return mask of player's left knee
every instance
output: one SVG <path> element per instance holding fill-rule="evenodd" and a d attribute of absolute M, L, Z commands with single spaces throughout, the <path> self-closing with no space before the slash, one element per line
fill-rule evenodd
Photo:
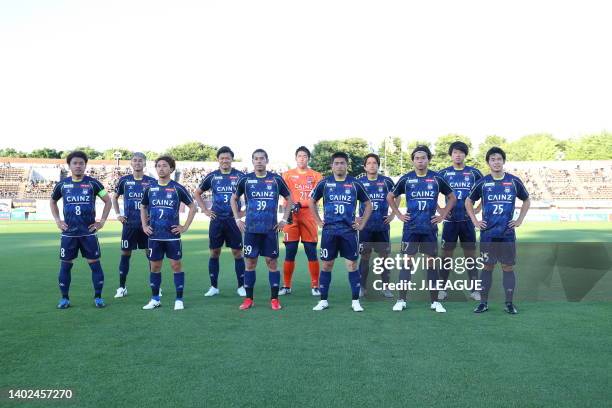
<path fill-rule="evenodd" d="M 87 263 L 90 264 L 91 264 L 95 263 L 99 261 L 99 258 L 95 259 L 87 259 Z"/>
<path fill-rule="evenodd" d="M 232 253 L 235 259 L 239 259 L 243 257 L 241 249 L 232 249 Z"/>
<path fill-rule="evenodd" d="M 353 271 L 357 269 L 358 268 L 358 264 L 356 260 L 347 260 L 346 263 L 347 268 L 349 271 Z"/>
<path fill-rule="evenodd" d="M 514 270 L 514 266 L 512 265 L 508 265 L 502 264 L 502 271 L 505 272 L 513 272 Z"/>
<path fill-rule="evenodd" d="M 177 260 L 170 260 L 170 265 L 172 270 L 176 273 L 181 272 L 182 266 L 182 265 L 181 261 Z"/>
<path fill-rule="evenodd" d="M 316 247 L 316 243 L 312 242 L 303 242 L 303 244 L 304 250 L 308 260 L 311 261 L 316 261 L 317 259 Z"/>

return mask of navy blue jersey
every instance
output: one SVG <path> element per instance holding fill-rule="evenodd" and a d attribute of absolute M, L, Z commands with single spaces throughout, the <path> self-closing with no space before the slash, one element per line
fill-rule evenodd
<path fill-rule="evenodd" d="M 347 176 L 344 180 L 337 181 L 333 174 L 320 181 L 311 193 L 311 197 L 316 201 L 323 199 L 324 223 L 324 230 L 335 231 L 353 230 L 352 225 L 355 219 L 355 213 L 357 209 L 357 201 L 364 202 L 371 201 L 364 187 L 358 180 L 351 176 Z"/>
<path fill-rule="evenodd" d="M 290 193 L 287 185 L 280 175 L 268 171 L 265 176 L 259 177 L 253 172 L 251 172 L 242 177 L 238 182 L 235 193 L 238 197 L 245 195 L 246 213 L 246 232 L 253 233 L 267 233 L 273 231 L 277 222 L 277 213 L 279 196 L 289 197 Z"/>
<path fill-rule="evenodd" d="M 388 214 L 389 207 L 386 198 L 388 193 L 392 191 L 394 187 L 394 182 L 388 177 L 379 174 L 374 180 L 369 179 L 367 175 L 366 175 L 357 179 L 364 187 L 368 196 L 372 203 L 372 213 L 364 229 L 367 231 L 385 231 L 390 228 L 389 224 L 384 224 L 384 219 Z M 365 208 L 364 202 L 360 202 L 359 215 L 363 216 Z"/>
<path fill-rule="evenodd" d="M 156 181 L 154 178 L 144 175 L 142 179 L 137 179 L 132 175 L 127 175 L 120 178 L 116 190 L 117 196 L 123 196 L 123 201 L 124 215 L 127 219 L 126 224 L 129 227 L 137 229 L 142 227 L 140 215 L 140 206 L 144 191 L 144 189 Z"/>
<path fill-rule="evenodd" d="M 224 173 L 220 170 L 216 170 L 208 174 L 202 181 L 199 186 L 200 190 L 205 191 L 212 190 L 212 205 L 211 210 L 215 213 L 218 218 L 232 218 L 232 213 L 230 201 L 231 196 L 235 191 L 239 179 L 245 174 L 233 168 L 228 173 Z"/>
<path fill-rule="evenodd" d="M 191 204 L 193 200 L 187 190 L 180 184 L 170 179 L 169 184 L 163 185 L 156 181 L 144 190 L 143 196 L 141 204 L 147 206 L 149 218 L 149 224 L 153 230 L 153 234 L 149 236 L 149 239 L 156 240 L 171 240 L 180 239 L 180 235 L 173 234 L 171 230 L 175 226 L 180 225 L 179 217 L 180 203 L 187 205 Z"/>
<path fill-rule="evenodd" d="M 452 165 L 444 169 L 439 172 L 440 176 L 449 184 L 455 194 L 457 201 L 446 221 L 453 222 L 458 222 L 465 221 L 469 219 L 465 211 L 465 200 L 474 186 L 483 176 L 479 170 L 473 167 L 467 166 L 460 170 L 455 169 Z"/>
<path fill-rule="evenodd" d="M 529 195 L 521 180 L 517 177 L 506 172 L 503 177 L 498 180 L 493 178 L 490 174 L 482 178 L 475 186 L 472 190 L 469 196 L 472 201 L 482 200 L 482 218 L 487 225 L 484 231 L 487 231 L 490 237 L 496 238 L 514 234 L 514 229 L 508 228 L 508 224 L 513 218 L 516 198 L 523 200 L 527 199 Z"/>
<path fill-rule="evenodd" d="M 439 194 L 447 195 L 453 192 L 452 188 L 448 184 L 439 174 L 429 169 L 425 176 L 418 176 L 415 171 L 411 171 L 400 178 L 393 191 L 395 198 L 405 193 L 406 197 L 407 212 L 410 216 L 410 220 L 406 222 L 404 228 L 414 233 L 420 233 L 425 234 L 430 233 L 434 227 L 431 223 L 431 219 L 436 213 L 438 197 Z"/>
<path fill-rule="evenodd" d="M 51 198 L 55 201 L 63 198 L 63 210 L 64 220 L 69 228 L 61 234 L 67 236 L 83 236 L 93 234 L 89 231 L 88 227 L 95 222 L 95 200 L 96 196 L 102 197 L 107 194 L 103 186 L 98 180 L 85 175 L 81 181 L 72 180 L 72 177 L 67 177 L 56 184 L 52 193 Z"/>

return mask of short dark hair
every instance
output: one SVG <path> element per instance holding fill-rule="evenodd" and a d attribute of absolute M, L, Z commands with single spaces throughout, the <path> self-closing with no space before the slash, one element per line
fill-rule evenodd
<path fill-rule="evenodd" d="M 217 150 L 216 156 L 218 159 L 220 155 L 225 153 L 229 153 L 231 156 L 233 160 L 234 156 L 234 153 L 230 148 L 226 146 L 223 146 Z"/>
<path fill-rule="evenodd" d="M 162 155 L 155 160 L 155 167 L 159 161 L 163 161 L 167 162 L 171 169 L 176 169 L 176 163 L 174 159 L 169 155 Z"/>
<path fill-rule="evenodd" d="M 411 160 L 414 160 L 414 157 L 417 152 L 421 151 L 426 153 L 429 161 L 430 159 L 431 161 L 432 154 L 430 150 L 427 146 L 423 145 L 417 145 L 413 150 L 411 154 Z"/>
<path fill-rule="evenodd" d="M 268 160 L 269 160 L 267 152 L 263 149 L 259 148 L 255 150 L 254 150 L 252 154 L 252 159 L 253 159 L 255 154 L 258 153 L 263 153 L 267 161 Z"/>
<path fill-rule="evenodd" d="M 506 160 L 506 154 L 502 148 L 495 146 L 489 149 L 486 154 L 486 161 L 488 164 L 490 156 L 494 154 L 499 154 L 502 156 L 504 163 Z"/>
<path fill-rule="evenodd" d="M 332 154 L 330 162 L 333 163 L 336 158 L 343 158 L 347 163 L 348 165 L 349 161 L 349 156 L 344 152 L 336 152 Z"/>
<path fill-rule="evenodd" d="M 469 152 L 469 148 L 466 143 L 465 143 L 461 141 L 454 141 L 449 147 L 448 153 L 450 157 L 450 155 L 452 155 L 453 150 L 457 150 L 461 151 L 467 156 Z"/>
<path fill-rule="evenodd" d="M 306 147 L 305 146 L 301 146 L 297 148 L 295 152 L 295 157 L 301 151 L 307 154 L 307 155 L 309 159 L 311 158 L 311 154 L 310 150 Z"/>
<path fill-rule="evenodd" d="M 369 158 L 374 158 L 379 166 L 380 166 L 380 156 L 374 153 L 368 153 L 364 158 L 364 160 L 363 165 L 365 166 Z"/>
<path fill-rule="evenodd" d="M 69 166 L 71 161 L 74 158 L 82 158 L 87 165 L 88 159 L 88 158 L 85 152 L 76 150 L 78 151 L 76 151 L 71 152 L 66 158 L 66 161 Z"/>

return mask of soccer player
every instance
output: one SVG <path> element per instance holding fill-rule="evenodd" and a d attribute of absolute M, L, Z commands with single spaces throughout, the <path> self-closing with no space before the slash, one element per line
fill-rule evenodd
<path fill-rule="evenodd" d="M 219 169 L 208 174 L 201 182 L 195 193 L 195 198 L 200 208 L 211 220 L 209 227 L 209 244 L 210 254 L 208 266 L 211 285 L 204 296 L 208 297 L 218 295 L 219 260 L 223 244 L 230 248 L 234 257 L 235 270 L 237 281 L 237 292 L 239 296 L 245 297 L 244 280 L 245 262 L 242 253 L 242 235 L 233 218 L 230 202 L 232 194 L 235 190 L 238 180 L 245 175 L 231 166 L 234 158 L 234 153 L 229 147 L 224 146 L 217 150 L 217 157 L 219 164 Z M 207 209 L 201 194 L 212 189 L 212 207 Z"/>
<path fill-rule="evenodd" d="M 292 277 L 295 267 L 295 259 L 300 239 L 308 260 L 308 268 L 311 280 L 311 292 L 313 296 L 319 296 L 319 263 L 317 258 L 316 249 L 318 238 L 318 227 L 308 207 L 310 193 L 321 179 L 322 175 L 307 166 L 311 156 L 309 149 L 304 146 L 300 146 L 295 153 L 297 167 L 284 173 L 283 178 L 289 188 L 294 203 L 292 211 L 292 223 L 285 226 L 284 231 L 284 242 L 286 249 L 283 271 L 283 287 L 279 290 L 279 295 L 291 294 Z"/>
<path fill-rule="evenodd" d="M 345 152 L 336 152 L 331 157 L 331 164 L 332 174 L 319 182 L 311 194 L 309 206 L 313 214 L 318 226 L 322 227 L 320 254 L 322 262 L 322 269 L 319 280 L 320 300 L 313 310 L 320 311 L 328 308 L 328 295 L 333 267 L 338 254 L 345 259 L 352 296 L 351 309 L 356 312 L 360 312 L 364 310 L 359 301 L 360 287 L 360 279 L 357 260 L 358 256 L 358 231 L 363 230 L 372 212 L 372 204 L 363 185 L 353 177 L 347 174 L 349 158 Z M 364 204 L 364 211 L 360 218 L 361 222 L 355 219 L 355 213 L 357 209 L 357 200 Z M 324 221 L 319 217 L 317 202 L 323 198 Z"/>
<path fill-rule="evenodd" d="M 280 273 L 277 267 L 277 259 L 279 255 L 278 234 L 287 224 L 288 219 L 293 203 L 289 189 L 281 176 L 267 171 L 268 157 L 267 152 L 262 149 L 256 149 L 252 154 L 252 160 L 254 167 L 254 171 L 242 177 L 238 182 L 236 189 L 231 198 L 231 206 L 235 221 L 240 231 L 244 232 L 244 245 L 243 249 L 246 260 L 246 265 L 244 277 L 244 285 L 246 292 L 246 297 L 240 306 L 240 310 L 250 309 L 253 305 L 253 294 L 256 277 L 256 268 L 259 256 L 264 256 L 269 272 L 269 281 L 271 289 L 271 299 L 270 303 L 273 310 L 280 310 L 281 306 L 278 297 L 280 282 Z M 238 200 L 243 195 L 245 196 L 246 210 L 246 223 L 240 219 Z M 288 202 L 284 209 L 283 218 L 277 222 L 278 205 L 280 195 Z"/>
<path fill-rule="evenodd" d="M 484 265 L 481 275 L 482 284 L 481 301 L 474 310 L 475 314 L 488 311 L 488 296 L 492 282 L 492 273 L 496 263 L 500 261 L 503 273 L 503 286 L 505 293 L 505 311 L 510 314 L 519 313 L 513 303 L 513 296 L 516 285 L 516 278 L 514 270 L 516 251 L 515 243 L 516 239 L 515 229 L 521 225 L 530 207 L 530 200 L 528 192 L 519 178 L 504 171 L 506 156 L 505 152 L 499 147 L 492 147 L 486 154 L 486 161 L 489 166 L 491 173 L 483 178 L 475 185 L 465 203 L 466 212 L 475 226 L 480 230 L 480 250 Z M 476 219 L 473 203 L 482 199 L 482 220 Z M 516 198 L 523 201 L 517 220 L 513 220 Z"/>
<path fill-rule="evenodd" d="M 465 160 L 470 148 L 464 142 L 456 141 L 450 145 L 448 153 L 452 161 L 452 165 L 440 171 L 440 175 L 452 188 L 457 199 L 455 206 L 443 223 L 442 242 L 444 265 L 448 264 L 446 260 L 451 259 L 458 240 L 460 240 L 465 259 L 474 259 L 476 250 L 476 236 L 474 226 L 465 211 L 465 200 L 476 183 L 483 177 L 478 169 L 465 165 Z M 478 274 L 476 267 L 469 267 L 467 271 L 472 288 Z M 451 270 L 443 267 L 440 271 L 440 277 L 446 284 Z M 480 293 L 472 289 L 469 297 L 480 302 Z M 447 296 L 447 291 L 441 290 L 438 294 L 438 300 L 444 300 Z M 479 211 L 479 205 L 475 211 Z"/>
<path fill-rule="evenodd" d="M 437 173 L 427 168 L 432 155 L 427 146 L 419 145 L 412 151 L 411 158 L 415 169 L 401 177 L 392 192 L 388 194 L 387 201 L 398 218 L 404 222 L 403 233 L 401 245 L 404 254 L 412 258 L 418 252 L 426 254 L 427 280 L 430 288 L 437 283 L 438 275 L 434 258 L 437 254 L 437 224 L 443 221 L 456 203 L 456 199 L 452 189 L 444 179 Z M 442 304 L 438 301 L 437 290 L 431 288 L 430 292 L 431 304 L 430 308 L 439 313 L 447 312 Z M 399 297 L 396 303 L 393 307 L 393 311 L 403 311 L 406 307 L 407 290 L 400 290 Z M 407 211 L 404 215 L 399 211 L 395 199 L 403 194 L 406 196 Z M 402 268 L 399 274 L 400 282 L 408 282 L 411 278 L 410 268 Z M 436 215 L 438 195 L 443 194 L 447 198 L 446 206 L 438 209 L 439 215 Z"/>
<path fill-rule="evenodd" d="M 99 259 L 101 255 L 97 235 L 97 231 L 103 228 L 111 208 L 111 202 L 103 185 L 97 180 L 85 175 L 88 158 L 83 151 L 74 151 L 67 156 L 66 161 L 69 166 L 71 175 L 58 183 L 53 190 L 50 201 L 50 206 L 52 214 L 58 227 L 61 231 L 59 285 L 62 297 L 56 308 L 63 309 L 70 308 L 69 291 L 73 261 L 78 255 L 78 251 L 86 259 L 92 272 L 92 281 L 94 289 L 94 303 L 96 307 L 101 308 L 105 307 L 105 302 L 101 296 L 104 282 L 104 273 Z M 105 203 L 100 221 L 96 221 L 95 202 L 97 196 Z M 59 208 L 57 202 L 63 198 L 63 212 L 64 220 L 60 219 Z"/>
<path fill-rule="evenodd" d="M 161 283 L 161 270 L 164 256 L 168 258 L 173 272 L 176 295 L 174 310 L 183 310 L 184 273 L 182 269 L 182 253 L 181 234 L 186 232 L 191 224 L 196 212 L 196 206 L 187 190 L 180 184 L 170 178 L 176 167 L 175 160 L 169 156 L 161 156 L 155 160 L 155 167 L 158 177 L 157 182 L 145 188 L 141 202 L 141 221 L 143 230 L 148 237 L 148 255 L 151 269 L 150 278 L 150 284 L 152 291 L 152 299 L 142 308 L 146 310 L 154 309 L 161 306 L 159 291 Z M 190 208 L 184 225 L 180 225 L 179 212 L 181 202 Z"/>
<path fill-rule="evenodd" d="M 377 154 L 371 153 L 365 156 L 364 165 L 365 175 L 357 179 L 364 187 L 372 203 L 372 213 L 368 221 L 359 233 L 359 247 L 361 256 L 359 265 L 360 277 L 360 297 L 366 296 L 367 277 L 369 272 L 369 265 L 371 253 L 374 249 L 379 257 L 387 257 L 390 252 L 390 223 L 394 217 L 393 212 L 389 213 L 389 208 L 386 198 L 389 192 L 393 190 L 394 183 L 389 177 L 379 174 L 380 159 Z M 361 202 L 357 222 L 360 222 L 365 210 L 365 204 Z M 384 283 L 389 283 L 389 271 L 385 270 L 381 276 Z M 393 294 L 387 288 L 381 292 L 386 298 L 392 298 Z"/>
<path fill-rule="evenodd" d="M 127 295 L 126 281 L 130 266 L 130 258 L 133 250 L 148 248 L 148 238 L 142 228 L 140 213 L 140 205 L 143 195 L 144 189 L 156 181 L 155 179 L 144 174 L 144 168 L 146 164 L 146 157 L 143 153 L 135 152 L 132 156 L 130 163 L 133 171 L 131 175 L 126 175 L 120 178 L 115 193 L 111 197 L 114 210 L 117 215 L 117 219 L 123 224 L 121 240 L 121 257 L 119 267 L 119 286 L 114 297 L 118 299 Z M 120 211 L 118 198 L 123 195 L 123 212 Z"/>

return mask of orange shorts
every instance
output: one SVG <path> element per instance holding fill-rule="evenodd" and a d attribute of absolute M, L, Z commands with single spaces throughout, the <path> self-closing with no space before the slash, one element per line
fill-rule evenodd
<path fill-rule="evenodd" d="M 284 242 L 292 242 L 297 241 L 318 243 L 318 227 L 314 219 L 310 216 L 302 216 L 298 213 L 293 215 L 293 223 L 284 227 Z"/>

